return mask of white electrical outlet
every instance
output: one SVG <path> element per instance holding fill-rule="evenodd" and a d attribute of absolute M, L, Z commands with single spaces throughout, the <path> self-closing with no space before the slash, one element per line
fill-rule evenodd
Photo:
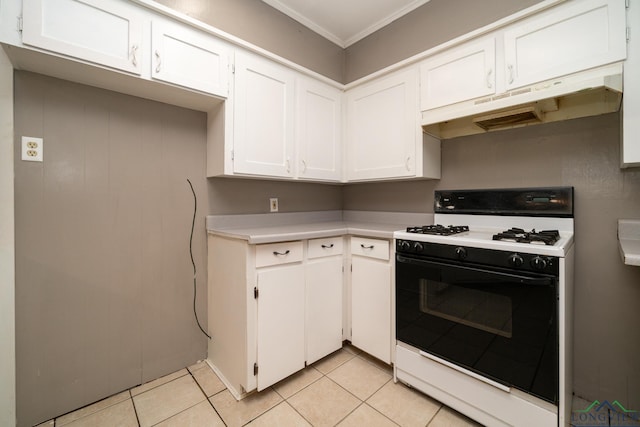
<path fill-rule="evenodd" d="M 278 212 L 278 198 L 270 198 L 270 212 Z"/>
<path fill-rule="evenodd" d="M 43 162 L 43 138 L 28 137 L 24 136 L 22 138 L 22 160 L 29 161 Z"/>

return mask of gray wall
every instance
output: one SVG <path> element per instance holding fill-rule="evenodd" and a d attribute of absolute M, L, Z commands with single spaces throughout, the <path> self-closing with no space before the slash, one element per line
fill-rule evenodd
<path fill-rule="evenodd" d="M 434 189 L 550 186 L 574 186 L 575 196 L 575 323 L 574 392 L 588 400 L 619 400 L 627 408 L 640 408 L 640 336 L 637 329 L 640 324 L 640 268 L 624 265 L 619 254 L 617 238 L 617 219 L 640 217 L 640 168 L 621 170 L 619 166 L 620 143 L 619 113 L 447 140 L 442 143 L 442 180 L 436 181 L 351 185 L 344 189 L 344 209 L 432 212 Z"/>
<path fill-rule="evenodd" d="M 198 309 L 202 325 L 206 325 L 206 241 L 204 221 L 208 204 L 205 174 L 206 142 L 206 114 L 24 72 L 15 72 L 15 182 L 17 414 L 20 426 L 31 425 L 184 367 L 206 356 L 206 339 L 196 325 L 192 309 L 193 273 L 188 250 L 194 199 L 186 179 L 192 180 L 200 202 L 194 238 L 194 256 L 198 269 Z M 44 138 L 44 163 L 20 161 L 20 138 L 24 135 Z"/>
<path fill-rule="evenodd" d="M 278 197 L 279 212 L 289 212 L 335 210 L 342 210 L 342 187 L 338 185 L 329 185 L 325 184 L 280 182 L 280 181 L 221 178 L 209 179 L 208 189 L 209 193 L 209 214 L 262 213 L 270 212 L 269 198 Z"/>

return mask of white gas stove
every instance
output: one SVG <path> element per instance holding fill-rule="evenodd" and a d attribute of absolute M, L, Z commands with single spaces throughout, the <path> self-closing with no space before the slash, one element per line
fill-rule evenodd
<path fill-rule="evenodd" d="M 554 188 L 435 191 L 434 225 L 418 225 L 394 233 L 396 252 L 396 345 L 395 377 L 488 426 L 564 426 L 569 424 L 572 388 L 571 349 L 573 266 L 573 189 L 569 187 Z"/>
<path fill-rule="evenodd" d="M 537 217 L 449 214 L 435 213 L 433 222 L 446 230 L 452 227 L 467 226 L 468 230 L 452 234 L 429 234 L 429 230 L 420 233 L 419 229 L 427 226 L 408 227 L 409 231 L 398 231 L 393 234 L 395 239 L 430 242 L 493 249 L 507 251 L 520 251 L 535 254 L 562 257 L 573 244 L 574 222 L 573 218 L 559 218 Z M 519 242 L 517 233 L 513 238 L 505 237 L 501 240 L 495 240 L 494 236 L 498 235 L 514 228 L 518 228 L 528 235 L 519 239 L 525 240 L 532 235 L 549 230 L 557 230 L 561 238 L 550 245 L 540 241 L 526 242 Z"/>

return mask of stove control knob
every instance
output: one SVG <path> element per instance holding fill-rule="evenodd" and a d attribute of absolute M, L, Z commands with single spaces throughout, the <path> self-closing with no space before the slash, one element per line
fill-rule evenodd
<path fill-rule="evenodd" d="M 455 253 L 457 257 L 459 260 L 463 260 L 467 258 L 467 250 L 463 247 L 458 247 L 455 249 Z"/>
<path fill-rule="evenodd" d="M 516 253 L 514 253 L 509 256 L 508 261 L 509 265 L 514 267 L 518 267 L 522 266 L 524 262 L 523 257 Z"/>
<path fill-rule="evenodd" d="M 548 263 L 548 261 L 544 258 L 539 256 L 535 256 L 531 261 L 531 265 L 534 269 L 539 270 L 543 270 L 547 267 Z"/>
<path fill-rule="evenodd" d="M 422 243 L 418 242 L 414 242 L 413 247 L 414 251 L 419 253 L 423 251 L 424 249 L 424 247 Z"/>
<path fill-rule="evenodd" d="M 408 251 L 411 249 L 411 245 L 410 242 L 406 241 L 400 241 L 399 245 L 400 249 L 404 251 Z"/>

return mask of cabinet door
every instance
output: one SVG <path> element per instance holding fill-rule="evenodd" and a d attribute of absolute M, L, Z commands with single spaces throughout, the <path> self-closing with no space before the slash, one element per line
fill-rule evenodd
<path fill-rule="evenodd" d="M 296 264 L 258 271 L 257 328 L 257 361 L 258 365 L 257 384 L 257 390 L 260 391 L 303 368 L 305 360 L 305 324 L 304 311 L 305 302 L 304 269 L 301 264 Z"/>
<path fill-rule="evenodd" d="M 420 65 L 420 103 L 422 111 L 453 104 L 484 96 L 495 94 L 495 40 L 492 36 L 484 40 L 471 42 L 431 58 Z"/>
<path fill-rule="evenodd" d="M 416 149 L 421 133 L 418 121 L 418 73 L 416 68 L 412 68 L 378 80 L 370 84 L 354 88 L 347 93 L 347 135 L 348 155 L 347 180 L 359 180 L 409 177 L 415 175 Z"/>
<path fill-rule="evenodd" d="M 318 259 L 308 263 L 306 267 L 306 298 L 307 364 L 310 364 L 331 353 L 341 348 L 342 344 L 342 326 L 343 262 L 341 257 L 330 257 Z"/>
<path fill-rule="evenodd" d="M 97 0 L 25 0 L 23 6 L 23 43 L 29 45 L 59 53 L 102 65 L 141 75 L 142 54 L 141 47 L 143 27 L 141 18 L 133 7 L 123 2 L 115 1 L 108 2 Z"/>
<path fill-rule="evenodd" d="M 294 89 L 295 77 L 294 72 L 265 59 L 242 52 L 236 52 L 235 61 L 234 126 L 234 149 L 234 173 L 280 177 L 293 177 L 292 167 L 294 136 Z"/>
<path fill-rule="evenodd" d="M 152 23 L 152 67 L 151 74 L 153 78 L 208 93 L 224 97 L 228 96 L 228 81 L 230 48 L 225 44 L 212 36 L 174 22 L 157 20 Z"/>
<path fill-rule="evenodd" d="M 621 110 L 622 122 L 621 153 L 621 167 L 640 166 L 640 126 L 640 122 L 637 117 L 640 117 L 640 80 L 638 77 L 640 74 L 640 37 L 635 36 L 629 39 L 629 53 L 624 65 L 624 71 L 623 75 L 624 81 L 624 90 L 627 95 L 622 98 L 623 106 Z M 635 35 L 640 33 L 640 2 L 634 2 L 629 6 L 628 17 L 629 25 Z"/>
<path fill-rule="evenodd" d="M 352 262 L 351 290 L 352 294 L 351 331 L 353 345 L 387 363 L 391 363 L 391 267 L 389 262 L 354 256 Z"/>
<path fill-rule="evenodd" d="M 301 77 L 298 81 L 297 94 L 297 117 L 296 124 L 297 160 L 298 176 L 302 178 L 340 181 L 342 173 L 342 136 L 342 91 L 322 83 Z"/>
<path fill-rule="evenodd" d="M 507 90 L 562 76 L 590 68 L 622 60 L 626 57 L 626 39 L 625 0 L 583 0 L 569 3 L 542 13 L 515 25 L 504 36 L 505 46 L 506 86 Z"/>

